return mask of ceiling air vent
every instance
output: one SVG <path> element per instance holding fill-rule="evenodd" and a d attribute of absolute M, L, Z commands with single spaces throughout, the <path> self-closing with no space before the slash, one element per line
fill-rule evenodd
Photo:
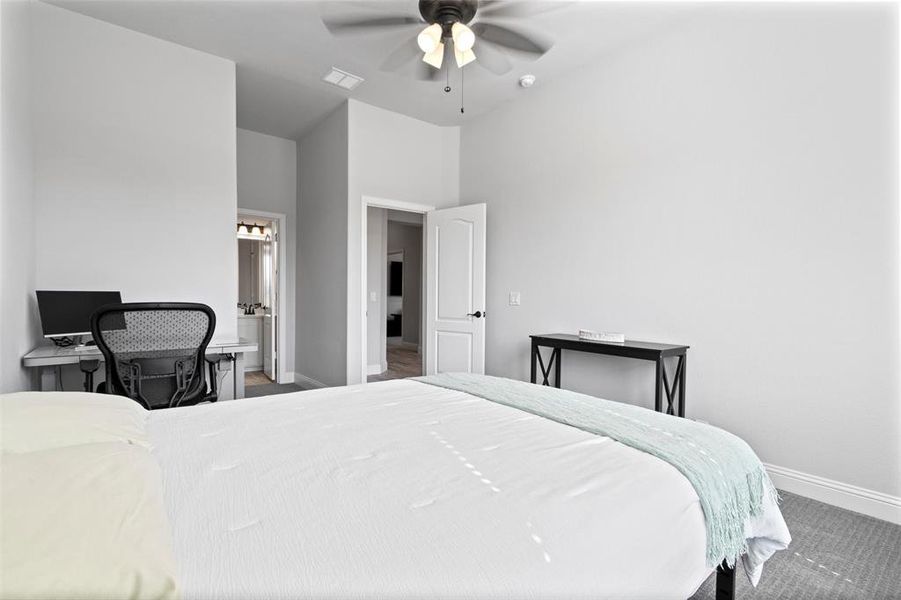
<path fill-rule="evenodd" d="M 324 75 L 322 79 L 326 82 L 348 90 L 352 90 L 358 86 L 363 81 L 363 78 L 346 72 L 333 67 L 328 73 Z"/>

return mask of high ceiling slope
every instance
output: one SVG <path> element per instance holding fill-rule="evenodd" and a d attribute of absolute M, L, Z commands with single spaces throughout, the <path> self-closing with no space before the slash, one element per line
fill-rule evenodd
<path fill-rule="evenodd" d="M 620 2 L 565 2 L 557 6 L 552 2 L 509 1 L 527 4 L 528 17 L 509 20 L 509 24 L 553 41 L 554 47 L 536 62 L 524 55 L 510 54 L 514 68 L 506 75 L 495 75 L 475 63 L 465 67 L 465 114 L 460 113 L 459 69 L 451 63 L 450 76 L 451 94 L 443 91 L 445 80 L 429 82 L 414 79 L 412 66 L 394 73 L 379 70 L 384 58 L 404 42 L 415 45 L 415 35 L 423 26 L 414 24 L 390 33 L 367 33 L 335 37 L 323 26 L 322 16 L 374 16 L 400 13 L 418 17 L 417 0 L 311 1 L 221 0 L 50 0 L 52 4 L 165 40 L 233 60 L 237 63 L 237 117 L 239 127 L 288 138 L 298 138 L 348 97 L 440 125 L 457 125 L 530 91 L 517 86 L 520 75 L 534 73 L 540 86 L 629 42 L 654 33 L 692 6 L 680 4 Z M 366 80 L 351 93 L 320 80 L 332 66 L 361 76 Z"/>

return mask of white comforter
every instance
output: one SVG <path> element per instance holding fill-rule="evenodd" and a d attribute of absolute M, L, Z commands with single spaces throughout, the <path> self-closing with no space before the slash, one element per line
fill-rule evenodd
<path fill-rule="evenodd" d="M 697 496 L 689 482 L 670 465 L 654 457 L 610 440 L 459 392 L 403 380 L 152 412 L 148 425 L 153 451 L 161 463 L 183 598 L 636 598 L 688 598 L 712 571 L 705 564 L 705 527 Z M 755 572 L 770 553 L 788 544 L 788 533 L 777 507 L 748 527 Z"/>

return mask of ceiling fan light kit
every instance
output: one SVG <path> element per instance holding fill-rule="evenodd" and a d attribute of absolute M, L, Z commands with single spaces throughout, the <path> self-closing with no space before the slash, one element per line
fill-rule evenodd
<path fill-rule="evenodd" d="M 417 38 L 418 47 L 424 52 L 423 61 L 437 69 L 441 68 L 443 62 L 444 44 L 443 40 L 447 39 L 452 41 L 457 66 L 461 68 L 477 59 L 472 49 L 475 42 L 475 35 L 471 29 L 459 21 L 455 21 L 449 27 L 450 35 L 445 35 L 448 28 L 447 23 L 443 26 L 438 23 L 433 23 L 421 31 Z"/>
<path fill-rule="evenodd" d="M 456 63 L 460 68 L 474 61 L 476 57 L 472 50 L 476 40 L 475 33 L 466 25 L 475 16 L 479 3 L 475 0 L 420 0 L 419 5 L 420 14 L 428 25 L 419 35 L 417 39 L 420 48 L 427 55 L 435 50 L 431 41 L 449 43 L 453 44 Z M 424 61 L 437 69 L 441 68 L 441 61 L 429 60 L 423 57 Z"/>

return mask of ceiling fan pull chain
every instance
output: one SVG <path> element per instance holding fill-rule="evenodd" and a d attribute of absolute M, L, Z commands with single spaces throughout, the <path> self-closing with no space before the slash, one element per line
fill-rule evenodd
<path fill-rule="evenodd" d="M 461 94 L 461 106 L 460 110 L 461 114 L 465 114 L 464 107 L 464 68 L 460 67 L 461 80 L 461 84 L 460 88 Z"/>
<path fill-rule="evenodd" d="M 450 69 L 448 66 L 446 69 L 446 85 L 444 89 L 445 93 L 449 93 L 451 92 L 451 88 L 449 84 L 449 75 Z"/>

